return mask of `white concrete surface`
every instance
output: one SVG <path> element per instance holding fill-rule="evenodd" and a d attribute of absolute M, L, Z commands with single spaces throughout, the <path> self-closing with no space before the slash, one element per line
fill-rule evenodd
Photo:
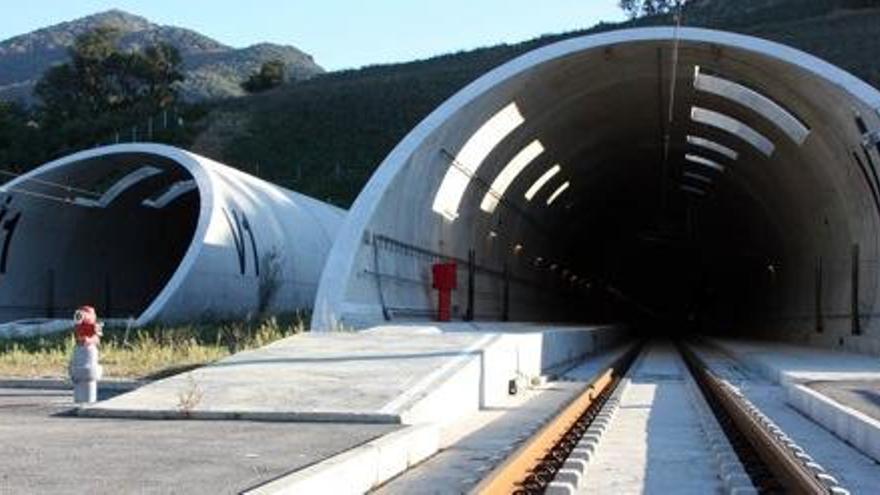
<path fill-rule="evenodd" d="M 637 493 L 646 494 L 702 494 L 719 492 L 723 485 L 713 460 L 713 452 L 701 428 L 697 411 L 689 397 L 684 378 L 685 368 L 675 349 L 669 344 L 654 344 L 632 370 L 630 386 L 622 396 L 619 408 L 590 463 L 584 478 L 584 488 L 578 493 L 621 494 Z"/>
<path fill-rule="evenodd" d="M 814 381 L 857 380 L 880 380 L 880 361 L 875 357 L 859 354 L 776 342 L 725 338 L 706 338 L 705 341 L 720 348 L 740 362 L 776 384 L 799 383 Z"/>
<path fill-rule="evenodd" d="M 358 333 L 329 333 L 307 334 L 286 339 L 257 350 L 243 352 L 202 368 L 144 386 L 138 390 L 79 410 L 81 415 L 131 417 L 243 418 L 285 420 L 384 422 L 412 424 L 431 422 L 450 422 L 484 408 L 504 407 L 510 379 L 528 381 L 611 345 L 624 334 L 622 330 L 606 327 L 566 327 L 518 324 L 497 324 L 470 326 L 470 332 L 458 324 L 431 326 L 422 325 L 386 327 Z"/>
<path fill-rule="evenodd" d="M 863 453 L 880 462 L 880 421 L 811 389 L 801 384 L 814 381 L 826 381 L 865 380 L 880 381 L 880 360 L 865 355 L 777 343 L 715 338 L 706 340 L 771 381 L 781 385 L 785 396 L 790 405 Z"/>
<path fill-rule="evenodd" d="M 857 410 L 839 403 L 826 396 L 803 385 L 797 384 L 787 384 L 785 388 L 787 401 L 793 407 L 876 461 L 880 462 L 880 422 Z"/>
<path fill-rule="evenodd" d="M 850 254 L 853 243 L 860 244 L 862 259 L 860 293 L 861 311 L 867 316 L 880 302 L 877 276 L 872 264 L 880 251 L 877 233 L 880 229 L 868 182 L 851 156 L 863 139 L 853 121 L 858 115 L 869 129 L 880 128 L 880 92 L 847 72 L 806 53 L 762 39 L 703 29 L 659 27 L 616 31 L 569 39 L 533 50 L 485 74 L 440 105 L 415 128 L 388 155 L 355 201 L 334 245 L 319 288 L 312 328 L 329 328 L 341 322 L 356 326 L 371 326 L 383 320 L 383 305 L 428 313 L 435 309 L 435 295 L 430 286 L 430 264 L 446 257 L 464 260 L 472 249 L 484 270 L 477 274 L 477 311 L 498 319 L 505 293 L 501 273 L 505 264 L 521 282 L 510 285 L 512 319 L 542 319 L 569 312 L 577 315 L 582 299 L 563 300 L 568 284 L 539 259 L 570 268 L 582 266 L 570 253 L 572 242 L 582 242 L 581 254 L 590 249 L 590 239 L 603 237 L 602 231 L 577 236 L 585 216 L 601 215 L 586 198 L 636 194 L 625 185 L 639 183 L 664 150 L 657 136 L 670 131 L 671 159 L 677 162 L 690 150 L 684 136 L 696 133 L 737 151 L 735 162 L 723 162 L 733 173 L 716 175 L 721 189 L 732 193 L 713 196 L 759 231 L 752 240 L 733 237 L 730 241 L 779 242 L 780 246 L 760 245 L 768 252 L 812 254 L 768 261 L 784 267 L 775 283 L 767 316 L 786 325 L 765 330 L 777 338 L 800 338 L 795 329 L 813 320 L 815 256 L 825 259 L 823 311 L 827 316 L 824 346 L 843 338 L 867 349 L 880 349 L 876 319 L 865 319 L 865 336 L 850 339 Z M 547 151 L 505 189 L 501 206 L 491 215 L 480 208 L 488 184 L 494 183 L 511 160 L 537 138 Z M 563 170 L 558 179 L 573 184 L 565 199 L 578 207 L 568 216 L 538 200 L 526 201 L 522 192 L 557 161 Z M 743 141 L 741 129 L 721 130 L 690 121 L 694 105 L 737 119 L 774 143 L 772 156 L 763 155 Z M 760 102 L 695 90 L 693 77 L 698 68 L 762 95 Z M 664 68 L 675 55 L 678 65 L 672 129 L 657 124 L 657 108 L 667 108 L 669 87 L 657 85 L 658 55 Z M 768 104 L 783 108 L 809 130 L 803 142 L 790 140 L 778 123 L 767 119 Z M 477 158 L 473 141 L 497 115 L 507 115 L 512 104 L 518 108 L 517 127 L 497 126 L 503 140 L 486 139 Z M 447 177 L 455 177 L 462 195 L 450 198 L 453 211 L 442 214 L 433 208 Z M 599 180 L 607 163 L 618 163 L 625 181 Z M 389 238 L 414 249 L 385 249 L 376 239 Z M 453 304 L 461 310 L 466 306 L 466 291 L 461 288 L 453 294 Z M 825 234 L 816 236 L 816 211 L 821 211 Z M 639 218 L 652 215 L 653 203 L 647 202 Z M 600 217 L 615 226 L 613 212 Z M 722 225 L 727 217 L 712 218 Z"/>
<path fill-rule="evenodd" d="M 524 388 L 518 396 L 508 397 L 504 404 L 479 411 L 445 427 L 441 434 L 441 451 L 421 465 L 394 479 L 377 490 L 376 494 L 406 494 L 415 493 L 448 494 L 468 492 L 498 465 L 580 393 L 584 387 L 622 355 L 626 348 L 619 347 L 589 356 L 562 376 L 559 381 L 549 381 L 534 388 Z"/>
<path fill-rule="evenodd" d="M 345 212 L 333 206 L 280 187 L 204 157 L 167 145 L 136 143 L 94 148 L 55 160 L 0 186 L 7 215 L 23 219 L 7 242 L 8 259 L 0 292 L 0 321 L 43 318 L 68 320 L 74 309 L 84 303 L 98 307 L 101 318 L 131 319 L 138 324 L 246 317 L 261 311 L 311 310 L 321 271 Z M 32 327 L 36 333 L 51 327 L 51 323 Z"/>
<path fill-rule="evenodd" d="M 766 368 L 753 366 L 750 362 L 737 359 L 730 353 L 713 346 L 697 346 L 696 350 L 715 373 L 735 386 L 754 404 L 829 473 L 837 479 L 843 487 L 855 494 L 874 494 L 880 477 L 880 465 L 872 459 L 844 441 L 789 403 L 786 389 L 792 383 L 778 384 L 775 380 L 781 375 L 778 371 L 769 373 Z M 776 348 L 778 344 L 763 346 L 759 343 L 753 342 L 739 348 L 751 350 L 753 356 L 766 356 L 769 348 Z M 852 373 L 852 367 L 825 363 L 835 369 L 837 373 Z M 798 370 L 809 371 L 801 360 Z M 739 346 L 724 345 L 728 350 Z M 860 360 L 865 356 L 855 356 Z"/>
<path fill-rule="evenodd" d="M 358 495 L 366 492 L 433 455 L 439 447 L 439 428 L 434 425 L 419 425 L 408 427 L 322 461 L 309 467 L 278 479 L 244 493 L 251 495 L 312 494 Z"/>

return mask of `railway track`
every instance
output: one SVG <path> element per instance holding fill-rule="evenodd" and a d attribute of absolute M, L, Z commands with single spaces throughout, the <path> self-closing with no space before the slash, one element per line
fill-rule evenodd
<path fill-rule="evenodd" d="M 693 345 L 651 342 L 637 345 L 592 381 L 578 397 L 488 475 L 472 492 L 478 494 L 514 494 L 621 492 L 632 490 L 661 492 L 670 489 L 675 491 L 780 494 L 843 494 L 850 493 L 730 384 L 711 370 Z M 638 448 L 639 443 L 654 442 L 655 451 L 650 455 Z M 636 435 L 655 430 L 659 438 L 640 438 Z M 664 485 L 666 479 L 678 478 L 675 487 Z M 666 430 L 665 441 L 660 434 Z"/>

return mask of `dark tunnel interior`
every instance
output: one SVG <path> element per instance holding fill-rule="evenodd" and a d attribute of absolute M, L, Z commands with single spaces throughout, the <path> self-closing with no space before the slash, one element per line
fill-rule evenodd
<path fill-rule="evenodd" d="M 3 195 L 5 203 L 4 218 L 18 218 L 13 230 L 5 229 L 4 263 L 0 291 L 0 321 L 48 318 L 69 318 L 77 307 L 86 304 L 95 306 L 101 318 L 136 319 L 152 302 L 172 277 L 193 239 L 199 214 L 200 198 L 192 176 L 184 167 L 166 158 L 144 153 L 117 153 L 68 162 L 6 186 Z"/>

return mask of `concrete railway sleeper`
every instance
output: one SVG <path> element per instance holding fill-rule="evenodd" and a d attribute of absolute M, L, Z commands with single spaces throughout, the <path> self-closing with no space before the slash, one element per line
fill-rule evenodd
<path fill-rule="evenodd" d="M 478 494 L 497 494 L 501 493 L 534 494 L 544 493 L 581 439 L 598 417 L 603 406 L 612 395 L 638 354 L 641 346 L 634 347 L 622 356 L 610 367 L 602 373 L 575 399 L 559 414 L 487 476 L 471 493 Z"/>
<path fill-rule="evenodd" d="M 591 481 L 587 466 L 591 458 L 596 456 L 602 433 L 611 421 L 631 373 L 652 349 L 641 344 L 634 347 L 591 383 L 581 395 L 487 476 L 472 492 L 478 494 L 514 493 L 523 494 L 589 492 Z M 849 493 L 802 449 L 728 382 L 716 376 L 702 359 L 686 345 L 678 343 L 677 348 L 684 360 L 685 374 L 690 374 L 703 409 L 707 406 L 717 424 L 738 459 L 737 471 L 746 475 L 757 493 L 824 494 L 840 495 Z M 751 488 L 727 486 L 727 491 L 738 493 L 752 492 Z"/>

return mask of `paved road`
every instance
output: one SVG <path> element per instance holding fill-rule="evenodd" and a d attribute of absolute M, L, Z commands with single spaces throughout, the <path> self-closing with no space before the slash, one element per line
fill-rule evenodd
<path fill-rule="evenodd" d="M 68 390 L 0 389 L 0 493 L 95 493 L 141 493 L 156 494 L 179 493 L 236 493 L 317 461 L 396 429 L 393 425 L 294 423 L 268 423 L 237 421 L 163 421 L 78 418 L 63 415 L 72 402 Z"/>

